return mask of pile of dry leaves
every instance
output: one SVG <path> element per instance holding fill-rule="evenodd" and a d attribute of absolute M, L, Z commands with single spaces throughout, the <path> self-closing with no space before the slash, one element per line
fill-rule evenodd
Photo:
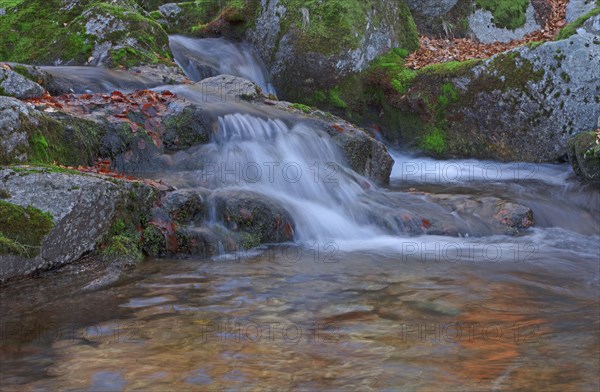
<path fill-rule="evenodd" d="M 532 42 L 552 40 L 561 28 L 565 25 L 566 9 L 569 0 L 547 0 L 551 8 L 551 12 L 544 28 L 538 31 L 528 34 L 524 38 L 506 43 L 500 43 L 484 44 L 472 39 L 463 38 L 453 39 L 438 39 L 422 36 L 420 39 L 420 48 L 409 56 L 406 61 L 406 66 L 412 69 L 418 69 L 430 64 L 447 62 L 452 61 L 463 61 L 471 59 L 481 59 L 488 58 L 498 53 L 503 52 L 524 44 Z"/>

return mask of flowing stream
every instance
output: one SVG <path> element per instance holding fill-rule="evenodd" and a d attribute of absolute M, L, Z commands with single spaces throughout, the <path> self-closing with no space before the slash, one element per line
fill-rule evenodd
<path fill-rule="evenodd" d="M 156 175 L 183 189 L 203 188 L 213 192 L 242 189 L 254 192 L 284 206 L 295 219 L 295 242 L 208 258 L 150 259 L 110 286 L 91 292 L 81 290 L 95 275 L 73 267 L 1 289 L 0 382 L 3 391 L 42 390 L 142 391 L 190 390 L 358 390 L 457 391 L 506 390 L 589 391 L 598 389 L 600 262 L 600 193 L 598 187 L 580 184 L 566 165 L 506 164 L 474 160 L 440 161 L 397 152 L 390 185 L 381 188 L 351 170 L 326 135 L 308 124 L 232 106 L 220 115 L 212 142 L 172 155 L 173 169 Z M 442 209 L 422 195 L 443 194 L 504 198 L 532 207 L 536 226 L 515 236 L 496 233 L 477 217 L 465 217 Z M 422 235 L 410 223 L 430 215 L 458 228 L 457 236 Z M 188 50 L 202 50 L 198 40 L 173 37 Z M 179 90 L 194 98 L 193 87 L 181 86 Z M 191 76 L 190 68 L 180 56 L 177 60 Z"/>
<path fill-rule="evenodd" d="M 261 60 L 247 44 L 238 44 L 232 43 L 222 38 L 213 38 L 197 39 L 174 35 L 169 37 L 170 45 L 177 63 L 191 80 L 196 81 L 221 74 L 227 74 L 242 77 L 256 83 L 267 94 L 276 94 L 274 87 L 269 81 L 265 67 Z"/>

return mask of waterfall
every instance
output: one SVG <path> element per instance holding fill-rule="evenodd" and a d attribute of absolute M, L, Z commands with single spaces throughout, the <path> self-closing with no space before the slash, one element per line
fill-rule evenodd
<path fill-rule="evenodd" d="M 230 42 L 222 38 L 213 38 L 197 39 L 180 36 L 170 36 L 169 40 L 171 49 L 177 63 L 184 71 L 189 78 L 196 81 L 221 74 L 227 74 L 242 77 L 256 83 L 267 94 L 276 94 L 274 87 L 269 82 L 264 64 L 248 44 Z"/>
<path fill-rule="evenodd" d="M 348 169 L 339 151 L 326 134 L 303 123 L 297 123 L 290 128 L 280 119 L 263 119 L 250 115 L 237 113 L 219 117 L 219 129 L 212 142 L 203 149 L 201 155 L 204 169 L 198 173 L 204 184 L 213 189 L 243 189 L 261 194 L 282 204 L 293 215 L 296 225 L 296 239 L 302 241 L 341 238 L 363 238 L 373 236 L 381 232 L 371 224 L 367 188 L 372 186 L 367 179 Z"/>

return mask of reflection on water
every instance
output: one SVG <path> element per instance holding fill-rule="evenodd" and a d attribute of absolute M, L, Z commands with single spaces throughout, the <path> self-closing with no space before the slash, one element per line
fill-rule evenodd
<path fill-rule="evenodd" d="M 597 238 L 572 234 L 570 248 L 557 241 L 567 235 L 563 229 L 545 229 L 517 239 L 498 238 L 497 243 L 522 245 L 534 238 L 540 249 L 526 258 L 516 260 L 506 252 L 499 259 L 453 260 L 417 254 L 407 257 L 393 249 L 345 252 L 340 248 L 332 258 L 325 257 L 318 247 L 281 246 L 265 249 L 258 255 L 202 260 L 149 260 L 117 285 L 94 293 L 80 293 L 85 277 L 46 278 L 5 288 L 2 292 L 3 341 L 1 350 L 3 390 L 263 390 L 451 390 L 598 390 L 598 296 L 599 278 Z M 430 244 L 435 240 L 416 238 Z"/>

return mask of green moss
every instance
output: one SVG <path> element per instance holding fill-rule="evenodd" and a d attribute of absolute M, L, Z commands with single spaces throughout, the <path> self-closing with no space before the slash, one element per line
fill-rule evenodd
<path fill-rule="evenodd" d="M 99 42 L 99 38 L 86 32 L 86 23 L 96 14 L 102 16 L 113 16 L 124 22 L 126 26 L 125 30 L 107 33 L 102 39 L 113 43 L 121 43 L 128 38 L 136 39 L 136 46 L 139 57 L 138 62 L 154 62 L 169 56 L 167 35 L 156 22 L 141 15 L 135 2 L 131 0 L 120 0 L 110 4 L 94 0 L 80 0 L 68 8 L 62 0 L 25 0 L 7 9 L 0 25 L 0 60 L 32 64 L 52 64 L 58 61 L 64 63 L 85 64 L 91 55 L 95 44 Z M 123 65 L 109 62 L 109 66 Z"/>
<path fill-rule="evenodd" d="M 154 225 L 150 225 L 144 230 L 143 235 L 143 243 L 142 248 L 145 254 L 152 256 L 158 256 L 166 254 L 166 239 L 164 234 Z"/>
<path fill-rule="evenodd" d="M 151 17 L 157 20 L 166 20 L 167 24 L 163 27 L 170 33 L 199 36 L 203 37 L 220 35 L 241 40 L 244 32 L 254 23 L 254 18 L 258 9 L 259 2 L 253 0 L 197 0 L 199 1 L 183 2 L 177 4 L 181 10 L 176 16 L 164 15 L 157 11 L 150 14 Z"/>
<path fill-rule="evenodd" d="M 261 243 L 261 235 L 258 233 L 253 233 L 241 232 L 240 234 L 241 238 L 240 245 L 245 249 L 250 249 L 258 247 Z"/>
<path fill-rule="evenodd" d="M 7 199 L 12 197 L 10 193 L 5 189 L 4 188 L 0 188 L 0 199 Z"/>
<path fill-rule="evenodd" d="M 461 62 L 457 61 L 453 61 L 444 63 L 439 63 L 433 64 L 426 66 L 419 70 L 419 74 L 423 75 L 429 73 L 439 77 L 455 77 L 460 76 L 469 72 L 473 67 L 482 62 L 482 60 L 478 59 L 472 59 Z"/>
<path fill-rule="evenodd" d="M 312 0 L 283 0 L 279 2 L 286 7 L 286 12 L 281 22 L 281 32 L 282 36 L 292 29 L 297 33 L 298 46 L 307 52 L 316 52 L 324 54 L 334 54 L 343 49 L 354 49 L 359 47 L 361 37 L 358 33 L 366 28 L 367 20 L 366 15 L 374 10 L 382 18 L 398 19 L 396 26 L 397 38 L 399 46 L 411 51 L 418 49 L 418 33 L 415 24 L 408 7 L 404 2 L 397 2 L 398 15 L 386 15 L 389 11 L 382 2 L 374 1 L 348 0 L 330 0 L 326 1 Z M 308 24 L 303 20 L 302 9 L 308 10 Z M 381 20 L 374 20 L 373 23 L 378 24 Z"/>
<path fill-rule="evenodd" d="M 403 94 L 407 91 L 411 84 L 411 83 L 416 76 L 417 72 L 413 70 L 407 69 L 403 69 L 395 75 L 392 79 L 391 83 L 394 88 L 399 94 Z"/>
<path fill-rule="evenodd" d="M 123 219 L 120 218 L 115 220 L 108 233 L 108 239 L 103 246 L 103 255 L 114 258 L 124 258 L 139 261 L 143 259 L 140 247 L 140 236 L 135 232 L 134 228 L 129 228 Z"/>
<path fill-rule="evenodd" d="M 561 40 L 566 39 L 575 34 L 578 29 L 583 26 L 586 20 L 592 17 L 600 14 L 600 5 L 586 14 L 580 17 L 574 21 L 564 26 L 556 37 L 556 40 Z"/>
<path fill-rule="evenodd" d="M 28 257 L 28 248 L 25 246 L 8 238 L 4 237 L 2 233 L 0 233 L 0 255 L 5 254 L 10 254 Z"/>
<path fill-rule="evenodd" d="M 530 49 L 533 50 L 538 47 L 542 45 L 545 42 L 543 41 L 534 41 L 527 44 Z"/>
<path fill-rule="evenodd" d="M 301 111 L 304 113 L 308 114 L 308 113 L 312 112 L 312 108 L 309 106 L 303 104 L 295 103 L 293 104 L 291 104 L 290 107 Z"/>
<path fill-rule="evenodd" d="M 452 83 L 444 83 L 441 88 L 441 93 L 438 97 L 437 101 L 441 109 L 442 109 L 449 105 L 449 104 L 457 102 L 459 98 L 457 91 Z"/>
<path fill-rule="evenodd" d="M 433 127 L 424 135 L 421 141 L 420 146 L 424 150 L 435 153 L 440 154 L 444 153 L 447 147 L 446 144 L 446 138 L 444 133 L 441 129 Z"/>
<path fill-rule="evenodd" d="M 19 65 L 15 65 L 11 67 L 13 71 L 28 79 L 37 83 L 38 81 L 28 70 L 25 66 Z"/>
<path fill-rule="evenodd" d="M 529 4 L 529 0 L 476 0 L 477 6 L 491 12 L 493 16 L 493 22 L 497 27 L 506 28 L 513 30 L 517 28 L 525 25 L 526 19 L 526 11 Z"/>
<path fill-rule="evenodd" d="M 109 243 L 107 247 L 103 250 L 103 255 L 114 258 L 130 258 L 140 262 L 144 257 L 139 248 L 139 239 L 134 237 L 130 235 L 116 235 L 111 238 Z"/>
<path fill-rule="evenodd" d="M 36 131 L 31 138 L 31 143 L 32 153 L 29 157 L 29 161 L 33 163 L 47 163 L 49 160 L 49 154 L 48 150 L 49 146 L 47 140 L 43 135 Z"/>
<path fill-rule="evenodd" d="M 0 0 L 0 8 L 5 8 L 3 9 L 15 7 L 20 4 L 23 0 Z"/>
<path fill-rule="evenodd" d="M 16 254 L 33 257 L 39 253 L 39 248 L 43 239 L 53 228 L 54 224 L 52 215 L 30 206 L 24 207 L 0 200 L 0 236 L 2 238 L 2 246 L 0 246 L 0 253 L 15 253 L 15 250 L 19 250 Z"/>
<path fill-rule="evenodd" d="M 347 107 L 347 103 L 340 97 L 339 87 L 334 87 L 333 89 L 329 90 L 328 96 L 328 100 L 331 105 L 336 108 L 340 109 L 344 109 Z"/>
<path fill-rule="evenodd" d="M 56 119 L 44 118 L 38 118 L 36 123 L 26 118 L 21 119 L 21 129 L 29 135 L 29 148 L 22 147 L 17 153 L 27 154 L 27 163 L 38 165 L 42 164 L 83 165 L 91 165 L 96 157 L 104 131 L 96 124 L 90 121 L 64 116 Z M 0 163 L 5 164 L 13 163 L 0 156 Z"/>

